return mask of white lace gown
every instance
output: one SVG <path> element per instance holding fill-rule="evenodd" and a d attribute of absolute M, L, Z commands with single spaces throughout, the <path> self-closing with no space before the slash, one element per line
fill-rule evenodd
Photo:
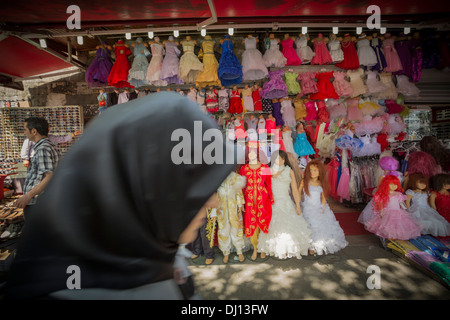
<path fill-rule="evenodd" d="M 276 67 L 281 68 L 285 66 L 287 62 L 286 58 L 281 51 L 280 51 L 278 42 L 276 39 L 272 39 L 271 41 L 270 39 L 270 48 L 266 50 L 263 56 L 263 60 L 267 68 L 272 67 Z"/>
<path fill-rule="evenodd" d="M 450 236 L 450 223 L 442 216 L 428 204 L 428 194 L 426 193 L 415 192 L 412 190 L 408 189 L 405 194 L 412 196 L 410 209 L 409 207 L 407 211 L 411 213 L 414 218 L 422 225 L 421 234 L 429 234 L 433 236 L 442 236 L 440 237 Z"/>
<path fill-rule="evenodd" d="M 274 203 L 272 206 L 272 218 L 269 227 L 268 233 L 260 233 L 258 241 L 258 252 L 263 252 L 270 256 L 281 259 L 285 259 L 295 257 L 300 260 L 302 255 L 307 255 L 311 244 L 311 232 L 303 215 L 297 215 L 295 204 L 289 193 L 290 191 L 291 180 L 290 173 L 291 169 L 287 166 L 283 166 L 279 169 L 283 171 L 275 178 L 272 178 L 272 191 L 274 199 Z"/>
<path fill-rule="evenodd" d="M 322 190 L 321 186 L 313 186 L 309 185 L 309 190 L 310 196 L 307 196 L 303 191 L 303 198 L 301 204 L 302 213 L 309 225 L 309 227 L 312 232 L 312 247 L 318 255 L 329 254 L 335 253 L 344 248 L 348 245 L 345 235 L 328 204 L 326 203 L 324 213 L 322 210 L 321 198 Z"/>
<path fill-rule="evenodd" d="M 263 59 L 263 55 L 256 47 L 256 38 L 252 38 L 245 39 L 245 50 L 242 55 L 242 63 L 243 81 L 257 80 L 265 78 L 268 74 L 268 70 Z"/>

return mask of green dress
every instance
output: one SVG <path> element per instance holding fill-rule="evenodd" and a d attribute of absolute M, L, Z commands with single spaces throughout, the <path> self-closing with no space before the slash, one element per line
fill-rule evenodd
<path fill-rule="evenodd" d="M 301 90 L 299 82 L 297 80 L 298 74 L 293 72 L 285 72 L 285 79 L 286 77 L 285 83 L 287 86 L 289 95 L 293 95 L 300 94 L 301 92 Z"/>

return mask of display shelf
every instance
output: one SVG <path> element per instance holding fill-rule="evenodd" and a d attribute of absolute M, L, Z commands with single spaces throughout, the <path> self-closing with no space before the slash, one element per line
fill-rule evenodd
<path fill-rule="evenodd" d="M 84 124 L 82 107 L 78 106 L 57 106 L 53 107 L 40 107 L 18 108 L 0 108 L 0 122 L 2 129 L 0 132 L 0 153 L 2 158 L 8 161 L 13 161 L 17 162 L 21 161 L 20 153 L 25 136 L 24 133 L 24 120 L 29 117 L 43 117 L 49 122 L 49 135 L 62 136 L 66 136 L 78 131 L 82 131 Z M 74 139 L 70 142 L 57 145 L 57 148 L 63 156 L 75 141 Z"/>

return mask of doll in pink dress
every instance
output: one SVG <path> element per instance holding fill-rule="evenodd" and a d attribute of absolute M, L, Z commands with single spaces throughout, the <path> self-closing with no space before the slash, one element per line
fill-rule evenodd
<path fill-rule="evenodd" d="M 383 178 L 378 189 L 373 198 L 374 217 L 365 224 L 365 228 L 369 231 L 383 238 L 403 240 L 407 240 L 421 236 L 421 231 L 422 227 L 420 223 L 413 218 L 406 210 L 402 208 L 400 204 L 406 201 L 407 197 L 403 193 L 399 178 L 393 175 L 388 175 Z"/>
<path fill-rule="evenodd" d="M 289 33 L 284 35 L 284 40 L 281 41 L 282 48 L 282 52 L 285 57 L 287 60 L 286 65 L 301 65 L 301 60 L 299 56 L 297 54 L 293 46 L 294 42 L 294 40 L 293 39 L 289 37 Z"/>
<path fill-rule="evenodd" d="M 328 38 L 322 37 L 324 36 L 320 33 L 319 33 L 317 38 L 313 39 L 312 41 L 314 44 L 314 49 L 315 55 L 311 61 L 311 65 L 324 65 L 333 63 L 333 61 L 330 53 L 327 47 Z"/>

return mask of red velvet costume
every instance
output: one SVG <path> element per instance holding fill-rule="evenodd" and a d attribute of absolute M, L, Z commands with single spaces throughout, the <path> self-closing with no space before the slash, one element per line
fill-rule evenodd
<path fill-rule="evenodd" d="M 135 88 L 128 81 L 129 70 L 131 67 L 130 63 L 127 57 L 132 54 L 131 50 L 123 44 L 123 40 L 119 40 L 116 45 L 114 49 L 115 51 L 116 59 L 108 77 L 108 85 L 120 88 L 126 87 L 131 88 Z"/>

